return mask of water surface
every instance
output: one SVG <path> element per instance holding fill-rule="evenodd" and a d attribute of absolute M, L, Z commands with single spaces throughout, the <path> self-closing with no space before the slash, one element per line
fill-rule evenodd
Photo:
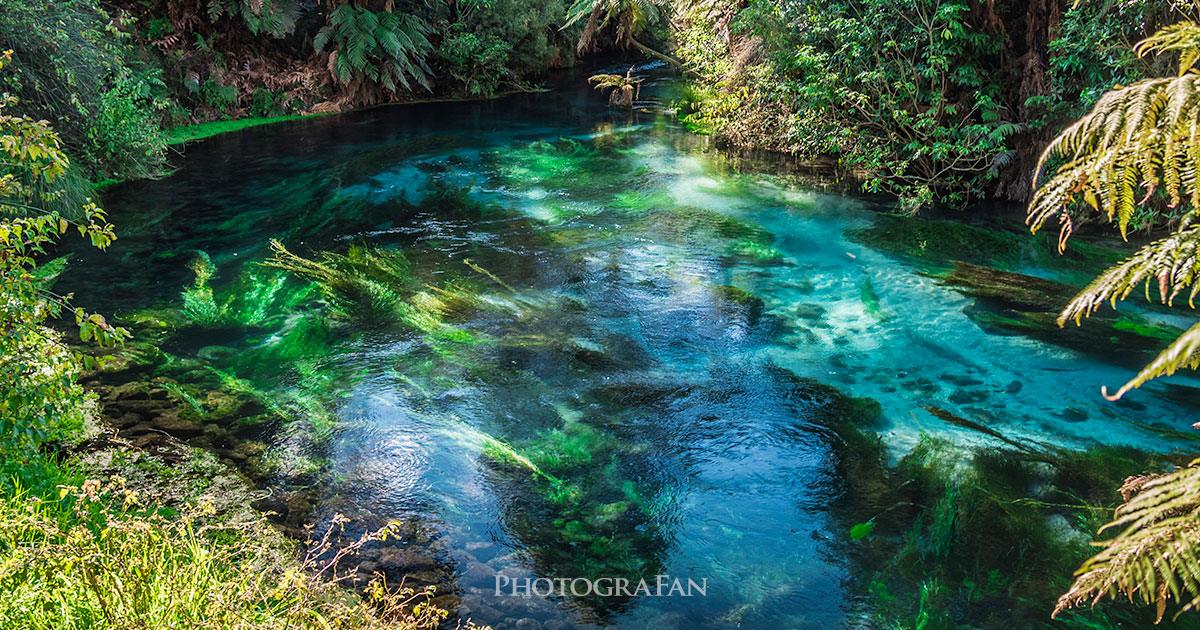
<path fill-rule="evenodd" d="M 842 442 L 827 420 L 836 393 L 878 400 L 883 416 L 863 415 L 864 428 L 879 433 L 894 460 L 929 433 L 972 445 L 989 437 L 939 421 L 921 406 L 935 406 L 988 425 L 1011 438 L 1085 448 L 1103 442 L 1164 451 L 1179 447 L 1159 429 L 1187 430 L 1191 410 L 1172 401 L 1164 385 L 1150 385 L 1119 408 L 1098 397 L 1099 386 L 1123 383 L 1131 367 L 979 323 L 976 301 L 932 277 L 928 265 L 862 244 L 861 231 L 890 224 L 883 204 L 807 190 L 764 175 L 734 171 L 720 154 L 659 111 L 671 86 L 648 83 L 638 113 L 615 112 L 577 76 L 554 91 L 475 103 L 392 107 L 249 130 L 186 147 L 178 173 L 162 181 L 118 187 L 106 200 L 122 237 L 103 259 L 89 255 L 75 267 L 80 303 L 120 313 L 166 307 L 196 314 L 180 295 L 196 282 L 197 261 L 210 260 L 217 315 L 173 337 L 166 351 L 196 358 L 268 395 L 301 422 L 268 435 L 281 484 L 311 478 L 314 521 L 340 511 L 365 524 L 410 517 L 424 524 L 418 537 L 454 575 L 459 616 L 502 627 L 725 628 L 829 628 L 843 626 L 857 611 L 845 533 L 832 508 L 845 491 L 836 467 Z M 308 279 L 266 266 L 271 238 L 302 257 L 359 255 L 374 274 L 388 272 L 403 314 L 367 321 L 340 314 Z M 496 579 L 651 576 L 707 579 L 705 598 L 495 597 Z M 1059 272 L 1030 265 L 1024 271 L 1051 278 Z"/>

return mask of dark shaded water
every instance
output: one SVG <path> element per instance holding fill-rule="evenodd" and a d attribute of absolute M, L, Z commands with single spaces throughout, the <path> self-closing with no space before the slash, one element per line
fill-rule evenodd
<path fill-rule="evenodd" d="M 460 616 L 507 627 L 733 628 L 832 628 L 856 615 L 844 551 L 847 525 L 830 516 L 845 482 L 836 475 L 840 442 L 825 420 L 835 394 L 814 382 L 880 401 L 884 418 L 874 426 L 896 458 L 929 433 L 972 444 L 986 437 L 942 423 L 919 406 L 931 404 L 987 422 L 1011 437 L 1081 447 L 1104 441 L 1166 451 L 1175 445 L 1145 425 L 1185 430 L 1190 411 L 1166 399 L 1161 385 L 1133 394 L 1130 407 L 1103 407 L 1098 386 L 1122 383 L 1130 371 L 1072 350 L 982 326 L 967 313 L 974 302 L 920 272 L 923 268 L 850 240 L 852 232 L 881 226 L 878 212 L 855 199 L 805 192 L 766 177 L 734 172 L 698 138 L 652 108 L 629 115 L 605 109 L 605 99 L 575 77 L 553 92 L 474 103 L 393 107 L 250 130 L 189 146 L 178 173 L 163 181 L 122 186 L 106 199 L 122 238 L 103 259 L 91 256 L 72 269 L 79 302 L 100 310 L 179 309 L 196 324 L 170 339 L 167 352 L 204 359 L 227 378 L 265 393 L 301 422 L 272 431 L 270 454 L 282 484 L 310 480 L 309 508 L 318 520 L 340 511 L 364 525 L 413 516 L 422 523 L 421 543 L 454 573 Z M 496 597 L 497 579 L 658 576 L 708 581 L 705 597 Z M 256 264 L 269 258 L 269 238 L 302 257 L 343 256 L 326 263 L 373 278 L 384 317 L 349 316 L 306 278 Z M 648 84 L 643 98 L 661 97 L 668 86 Z M 197 271 L 216 274 L 197 290 Z"/>

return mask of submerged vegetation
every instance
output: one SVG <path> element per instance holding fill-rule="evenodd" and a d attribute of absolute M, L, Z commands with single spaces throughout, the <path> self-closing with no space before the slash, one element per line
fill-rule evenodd
<path fill-rule="evenodd" d="M 1200 365 L 1200 324 L 1181 332 L 1177 304 L 1196 296 L 1200 29 L 1195 2 L 972 3 L 949 0 L 730 1 L 88 0 L 0 3 L 4 71 L 0 87 L 0 626 L 37 628 L 431 628 L 483 618 L 502 630 L 556 630 L 577 624 L 658 627 L 830 627 L 847 619 L 868 628 L 1134 628 L 1172 616 L 1192 628 L 1200 598 L 1200 463 L 1187 425 L 1200 389 L 1149 382 Z M 211 155 L 159 185 L 112 183 L 163 176 L 178 158 L 164 148 L 227 130 L 384 103 L 533 92 L 541 74 L 595 52 L 614 55 L 574 91 L 460 108 L 461 122 L 373 116 L 308 126 L 285 146 L 246 147 L 247 155 Z M 647 580 L 681 569 L 715 586 L 703 605 L 590 595 L 497 599 L 500 579 Z M 866 202 L 799 191 L 786 178 L 709 159 L 712 146 L 781 152 L 835 166 L 897 214 L 859 212 Z M 1033 199 L 1023 233 L 977 201 Z M 1146 365 L 1105 402 L 1080 384 Z M 914 219 L 905 213 L 972 206 L 972 222 Z M 119 242 L 91 180 L 131 219 Z M 1141 249 L 1069 238 L 1110 225 Z M 1100 313 L 1140 290 L 1161 303 L 1132 312 Z M 75 306 L 74 290 L 114 311 L 111 319 Z"/>

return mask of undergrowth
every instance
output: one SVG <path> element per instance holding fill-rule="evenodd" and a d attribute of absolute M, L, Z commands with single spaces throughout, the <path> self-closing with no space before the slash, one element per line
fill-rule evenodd
<path fill-rule="evenodd" d="M 297 560 L 291 543 L 270 528 L 261 515 L 249 510 L 223 510 L 215 506 L 229 499 L 215 494 L 195 495 L 168 502 L 145 501 L 140 486 L 117 474 L 105 480 L 93 478 L 77 464 L 33 452 L 0 454 L 0 587 L 0 627 L 44 630 L 151 628 L 241 630 L 311 629 L 420 629 L 437 627 L 448 614 L 421 602 L 430 594 L 387 585 L 381 579 L 369 585 L 363 598 L 341 587 L 343 559 L 368 543 L 396 537 L 395 524 L 365 534 L 347 546 L 334 546 L 345 521 L 336 517 L 324 535 L 309 541 L 307 554 Z M 154 475 L 151 457 L 132 458 L 140 472 Z"/>

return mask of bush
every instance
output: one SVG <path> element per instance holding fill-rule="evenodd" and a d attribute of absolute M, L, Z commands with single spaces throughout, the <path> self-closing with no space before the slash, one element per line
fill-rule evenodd
<path fill-rule="evenodd" d="M 439 46 L 439 60 L 450 76 L 461 82 L 468 94 L 486 94 L 489 84 L 495 91 L 501 83 L 540 72 L 550 67 L 570 65 L 574 57 L 571 32 L 578 33 L 578 28 L 569 29 L 569 33 L 560 33 L 559 29 L 566 13 L 566 4 L 561 0 L 541 2 L 534 0 L 491 0 L 486 3 L 474 0 L 458 4 L 457 12 L 445 27 L 446 36 Z M 472 91 L 473 85 L 481 91 Z"/>
<path fill-rule="evenodd" d="M 365 544 L 394 538 L 396 525 L 365 534 L 344 547 L 334 545 L 345 521 L 336 518 L 324 536 L 310 542 L 309 553 L 298 563 L 291 559 L 291 546 L 261 517 L 218 513 L 207 496 L 182 497 L 173 508 L 141 504 L 138 491 L 119 476 L 103 483 L 63 469 L 37 454 L 29 461 L 0 460 L 0 469 L 16 467 L 19 481 L 9 476 L 0 486 L 0 618 L 0 627 L 33 630 L 96 630 L 126 628 L 273 630 L 278 628 L 336 630 L 409 630 L 437 628 L 447 613 L 420 602 L 430 593 L 388 588 L 381 581 L 371 585 L 362 600 L 339 587 L 339 564 Z M 153 475 L 153 466 L 144 457 L 135 472 Z"/>
<path fill-rule="evenodd" d="M 157 95 L 166 90 L 155 71 L 137 62 L 125 36 L 95 0 L 62 0 L 50 3 L 39 0 L 8 0 L 0 3 L 0 42 L 14 51 L 13 66 L 15 70 L 4 77 L 3 86 L 19 100 L 10 110 L 34 119 L 50 120 L 60 133 L 67 152 L 92 180 L 148 177 L 160 172 L 164 163 L 164 139 L 157 123 L 158 113 L 167 105 Z"/>
<path fill-rule="evenodd" d="M 479 36 L 474 33 L 466 32 L 464 26 L 460 23 L 455 25 L 438 48 L 438 55 L 450 76 L 461 83 L 466 94 L 474 96 L 491 96 L 496 92 L 501 82 L 511 74 L 507 66 L 512 47 L 494 35 Z"/>
<path fill-rule="evenodd" d="M 64 258 L 39 265 L 48 247 L 71 231 L 77 231 L 102 249 L 116 237 L 102 210 L 89 202 L 69 213 L 45 210 L 45 204 L 58 202 L 66 196 L 59 184 L 70 167 L 58 138 L 48 124 L 6 114 L 14 99 L 0 99 L 0 323 L 0 423 L 0 447 L 24 445 L 42 438 L 48 431 L 81 421 L 88 398 L 75 382 L 81 363 L 95 363 L 64 345 L 61 334 L 44 326 L 47 319 L 73 313 L 82 340 L 110 344 L 122 340 L 128 333 L 110 326 L 102 316 L 89 314 L 71 305 L 68 297 L 50 291 L 54 276 L 66 266 Z M 0 55 L 0 68 L 11 58 L 11 54 Z"/>
<path fill-rule="evenodd" d="M 699 74 L 704 99 L 684 112 L 688 122 L 734 145 L 780 150 L 811 158 L 833 156 L 863 182 L 865 190 L 896 195 L 912 210 L 935 204 L 961 207 L 991 194 L 1020 200 L 1030 193 L 1029 174 L 1041 141 L 1110 85 L 1138 77 L 1141 65 L 1124 44 L 1156 11 L 1147 0 L 1091 5 L 1084 3 L 1062 15 L 1042 15 L 1038 6 L 979 5 L 960 0 L 839 0 L 835 2 L 752 0 L 740 11 L 733 6 L 685 14 L 679 39 L 680 53 Z"/>

